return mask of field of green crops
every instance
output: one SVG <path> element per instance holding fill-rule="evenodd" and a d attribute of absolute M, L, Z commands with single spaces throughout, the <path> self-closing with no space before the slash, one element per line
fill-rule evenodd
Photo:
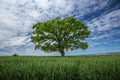
<path fill-rule="evenodd" d="M 6 56 L 8 57 L 0 57 L 0 80 L 120 80 L 120 56 L 85 56 L 67 57 L 38 57 L 32 56 L 34 57 L 22 56 L 11 57 Z"/>

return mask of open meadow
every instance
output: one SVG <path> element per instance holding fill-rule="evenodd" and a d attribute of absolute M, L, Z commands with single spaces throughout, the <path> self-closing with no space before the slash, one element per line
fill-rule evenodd
<path fill-rule="evenodd" d="M 0 57 L 0 80 L 120 80 L 120 56 L 81 56 L 57 57 L 47 57 L 29 56 L 3 56 L 5 57 Z"/>

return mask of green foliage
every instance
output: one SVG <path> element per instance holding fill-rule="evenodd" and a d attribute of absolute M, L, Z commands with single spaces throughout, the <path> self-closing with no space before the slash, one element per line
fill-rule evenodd
<path fill-rule="evenodd" d="M 39 22 L 33 25 L 33 30 L 31 38 L 32 42 L 36 43 L 35 44 L 35 49 L 41 49 L 46 52 L 50 52 L 55 51 L 63 52 L 64 54 L 64 50 L 71 50 L 78 49 L 80 48 L 86 50 L 88 46 L 87 42 L 84 41 L 86 37 L 87 38 L 89 36 L 90 32 L 85 24 L 84 24 L 75 18 L 71 17 L 66 17 L 68 18 L 61 19 L 57 17 L 56 19 L 48 20 L 44 22 Z"/>
<path fill-rule="evenodd" d="M 16 57 L 0 57 L 0 80 L 119 80 L 120 78 L 119 73 L 120 75 L 120 56 L 91 56 L 73 57 L 62 57 L 64 58 L 58 57 L 23 57 L 20 56 Z"/>
<path fill-rule="evenodd" d="M 20 56 L 16 53 L 15 53 L 11 56 Z"/>

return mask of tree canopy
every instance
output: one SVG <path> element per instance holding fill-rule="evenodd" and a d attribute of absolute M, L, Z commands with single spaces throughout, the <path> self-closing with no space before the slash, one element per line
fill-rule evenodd
<path fill-rule="evenodd" d="M 32 42 L 36 43 L 35 44 L 35 49 L 40 49 L 46 52 L 53 52 L 57 51 L 61 53 L 61 56 L 64 56 L 65 55 L 65 51 L 69 50 L 73 50 L 78 49 L 80 48 L 84 50 L 88 48 L 88 45 L 86 41 L 85 43 L 85 38 L 87 38 L 90 34 L 90 32 L 85 24 L 73 17 L 67 17 L 63 19 L 62 19 L 58 17 L 57 17 L 54 19 L 48 20 L 43 22 L 39 22 L 35 24 L 32 26 L 33 30 L 31 37 Z"/>

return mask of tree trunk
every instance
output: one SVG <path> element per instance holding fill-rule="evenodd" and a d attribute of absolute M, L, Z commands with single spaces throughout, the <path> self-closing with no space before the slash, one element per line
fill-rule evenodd
<path fill-rule="evenodd" d="M 63 56 L 64 58 L 65 54 L 64 50 L 62 50 L 60 51 L 62 58 Z"/>

